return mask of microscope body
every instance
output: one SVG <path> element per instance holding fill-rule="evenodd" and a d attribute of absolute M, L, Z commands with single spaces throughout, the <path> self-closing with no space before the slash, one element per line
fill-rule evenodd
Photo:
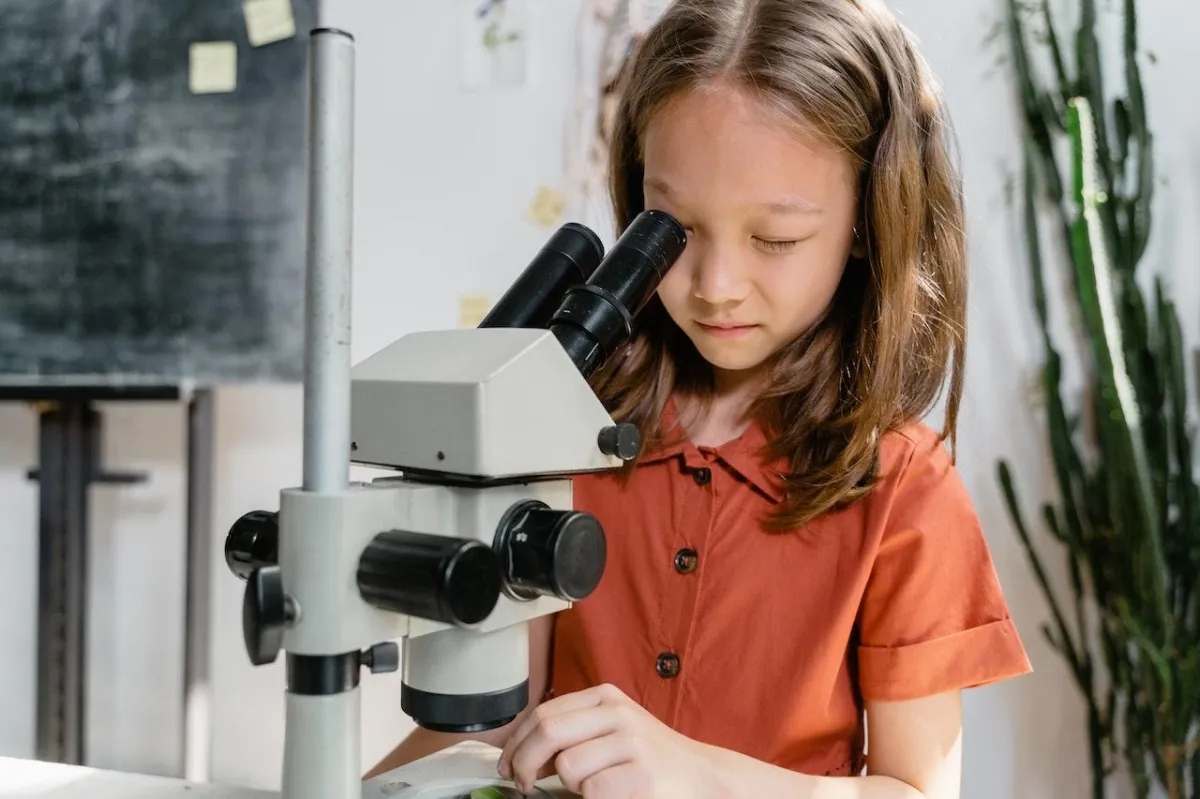
<path fill-rule="evenodd" d="M 350 362 L 353 98 L 353 37 L 342 31 L 318 29 L 311 34 L 304 485 L 281 491 L 279 512 L 253 511 L 236 520 L 226 539 L 226 563 L 245 584 L 242 633 L 251 663 L 264 666 L 286 653 L 286 709 L 283 774 L 283 799 L 350 799 L 361 794 L 361 673 L 402 671 L 401 709 L 419 725 L 436 731 L 469 733 L 502 727 L 529 704 L 529 621 L 566 609 L 596 589 L 608 554 L 603 528 L 592 515 L 573 509 L 573 477 L 613 469 L 636 457 L 641 445 L 636 427 L 615 422 L 591 389 L 589 377 L 632 338 L 635 318 L 686 246 L 686 231 L 667 213 L 645 210 L 627 227 L 608 254 L 592 231 L 570 222 L 555 232 L 477 329 L 412 332 L 354 366 Z M 352 462 L 392 472 L 367 484 L 348 481 Z"/>

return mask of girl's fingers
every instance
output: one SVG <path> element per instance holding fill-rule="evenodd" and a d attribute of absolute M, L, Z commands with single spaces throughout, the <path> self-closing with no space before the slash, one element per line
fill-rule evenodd
<path fill-rule="evenodd" d="M 596 707 L 611 698 L 611 693 L 605 686 L 563 695 L 542 703 L 517 727 L 509 737 L 500 756 L 500 773 L 505 776 L 511 774 L 511 756 L 523 742 L 537 727 L 556 716 L 584 709 Z"/>
<path fill-rule="evenodd" d="M 630 715 L 626 708 L 615 705 L 601 705 L 582 708 L 554 715 L 536 725 L 510 752 L 507 761 L 511 776 L 521 785 L 531 785 L 544 766 L 555 761 L 560 754 L 572 748 L 623 730 L 628 726 Z"/>
<path fill-rule="evenodd" d="M 557 774 L 564 787 L 575 793 L 582 794 L 584 784 L 594 779 L 603 772 L 633 761 L 637 754 L 634 743 L 635 738 L 627 734 L 617 732 L 588 740 L 559 753 L 555 761 Z"/>

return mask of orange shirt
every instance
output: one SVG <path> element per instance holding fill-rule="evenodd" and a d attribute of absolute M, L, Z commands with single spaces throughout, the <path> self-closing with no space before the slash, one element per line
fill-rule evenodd
<path fill-rule="evenodd" d="M 549 694 L 560 695 L 604 683 L 614 684 L 669 726 L 688 737 L 804 773 L 841 776 L 860 773 L 865 763 L 862 700 L 900 700 L 979 685 L 1027 673 L 1031 668 L 1012 621 L 972 503 L 936 433 L 922 424 L 883 437 L 880 482 L 871 495 L 851 508 L 827 516 L 800 533 L 767 534 L 756 523 L 762 512 L 781 500 L 777 472 L 755 457 L 765 438 L 756 425 L 738 439 L 716 448 L 683 444 L 647 455 L 625 486 L 614 475 L 592 475 L 576 480 L 575 506 L 596 515 L 606 531 L 609 551 L 607 569 L 596 592 L 556 618 Z"/>

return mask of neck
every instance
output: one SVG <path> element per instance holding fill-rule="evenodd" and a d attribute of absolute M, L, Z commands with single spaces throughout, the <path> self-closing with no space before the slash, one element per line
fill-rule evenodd
<path fill-rule="evenodd" d="M 714 369 L 714 393 L 705 401 L 685 401 L 684 408 L 686 417 L 685 426 L 692 441 L 699 446 L 717 446 L 740 436 L 753 421 L 748 415 L 755 391 L 761 384 L 761 376 L 752 371 L 740 372 L 729 372 Z"/>

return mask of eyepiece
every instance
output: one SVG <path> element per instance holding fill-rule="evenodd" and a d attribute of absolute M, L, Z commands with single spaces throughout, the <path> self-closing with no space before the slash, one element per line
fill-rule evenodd
<path fill-rule="evenodd" d="M 503 296 L 489 312 L 477 327 L 484 328 L 545 328 L 569 287 L 582 284 L 592 276 L 604 256 L 603 243 L 591 229 L 576 223 L 566 223 L 553 235 Z"/>
<path fill-rule="evenodd" d="M 590 376 L 619 347 L 628 341 L 633 332 L 633 320 L 653 294 L 661 281 L 686 247 L 686 231 L 674 218 L 662 211 L 648 210 L 638 215 L 628 227 L 585 284 L 570 288 L 551 320 L 550 328 L 585 377 Z"/>

